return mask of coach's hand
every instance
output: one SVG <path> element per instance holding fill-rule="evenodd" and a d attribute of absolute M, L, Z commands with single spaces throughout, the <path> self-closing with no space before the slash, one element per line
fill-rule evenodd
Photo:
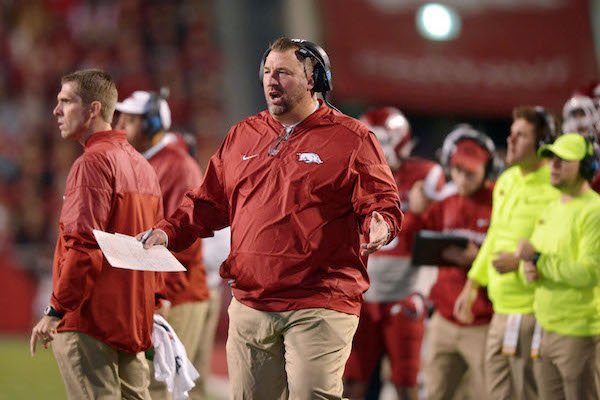
<path fill-rule="evenodd" d="M 458 246 L 451 245 L 443 249 L 441 253 L 442 258 L 455 265 L 465 268 L 470 267 L 477 255 L 479 248 L 474 242 L 469 240 L 466 248 L 462 248 Z"/>
<path fill-rule="evenodd" d="M 524 264 L 524 274 L 528 283 L 531 283 L 536 281 L 539 280 L 539 276 L 538 272 L 537 267 L 532 261 L 525 261 Z"/>
<path fill-rule="evenodd" d="M 163 230 L 157 229 L 151 229 L 140 233 L 135 237 L 138 241 L 142 242 L 145 249 L 148 249 L 156 245 L 162 245 L 166 247 L 168 242 L 168 238 L 167 234 Z"/>
<path fill-rule="evenodd" d="M 519 258 L 512 253 L 508 252 L 499 252 L 494 255 L 494 257 L 492 261 L 492 265 L 498 273 L 502 274 L 515 271 L 519 268 Z"/>
<path fill-rule="evenodd" d="M 409 211 L 413 213 L 418 215 L 424 212 L 428 208 L 432 201 L 425 192 L 425 185 L 423 180 L 419 180 L 414 183 L 409 192 L 408 203 Z"/>
<path fill-rule="evenodd" d="M 36 347 L 38 340 L 44 344 L 44 348 L 48 348 L 49 343 L 53 340 L 57 332 L 57 328 L 60 322 L 60 318 L 49 316 L 43 316 L 37 324 L 33 328 L 31 337 L 30 342 L 30 347 L 31 357 L 35 356 Z"/>
<path fill-rule="evenodd" d="M 465 324 L 471 324 L 474 320 L 474 315 L 472 309 L 474 303 L 476 299 L 479 286 L 476 282 L 467 279 L 467 280 L 455 302 L 453 312 L 454 317 L 459 321 Z"/>
<path fill-rule="evenodd" d="M 364 256 L 372 253 L 378 250 L 388 242 L 390 235 L 390 229 L 388 224 L 378 212 L 374 211 L 372 214 L 372 218 L 370 222 L 369 237 L 369 243 L 363 244 L 361 246 L 361 255 Z"/>

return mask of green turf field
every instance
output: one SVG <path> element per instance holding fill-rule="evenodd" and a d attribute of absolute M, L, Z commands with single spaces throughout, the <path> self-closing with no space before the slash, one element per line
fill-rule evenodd
<path fill-rule="evenodd" d="M 61 378 L 54 358 L 51 349 L 38 348 L 35 358 L 30 357 L 28 338 L 2 338 L 0 340 L 0 400 L 31 399 L 41 399 L 45 400 L 66 399 L 66 396 Z"/>
<path fill-rule="evenodd" d="M 53 356 L 51 349 L 46 350 L 42 346 L 37 349 L 36 357 L 31 358 L 29 351 L 29 338 L 23 337 L 0 337 L 0 400 L 66 400 L 66 395 L 60 374 Z M 209 394 L 208 399 L 217 399 Z"/>

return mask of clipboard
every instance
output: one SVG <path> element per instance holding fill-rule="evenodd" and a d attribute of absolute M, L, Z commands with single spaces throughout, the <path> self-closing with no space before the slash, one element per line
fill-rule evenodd
<path fill-rule="evenodd" d="M 422 230 L 417 233 L 413 244 L 411 266 L 429 265 L 434 266 L 448 266 L 452 263 L 441 257 L 441 254 L 444 249 L 452 245 L 465 249 L 468 243 L 468 239 L 464 236 L 459 235 L 427 230 Z"/>

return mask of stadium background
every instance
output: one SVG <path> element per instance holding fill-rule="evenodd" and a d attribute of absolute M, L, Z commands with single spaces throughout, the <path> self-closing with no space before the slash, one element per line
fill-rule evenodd
<path fill-rule="evenodd" d="M 414 18 L 422 1 L 414 0 L 197 0 L 156 1 L 66 0 L 2 0 L 0 16 L 0 399 L 62 399 L 65 394 L 51 353 L 43 351 L 34 360 L 28 356 L 27 335 L 47 301 L 48 283 L 64 184 L 69 167 L 81 151 L 80 145 L 61 142 L 52 112 L 61 75 L 76 69 L 96 66 L 107 70 L 117 79 L 120 100 L 139 88 L 151 90 L 168 85 L 175 129 L 196 135 L 198 160 L 203 167 L 231 124 L 265 107 L 257 77 L 258 65 L 267 43 L 282 35 L 305 38 L 323 45 L 331 58 L 334 88 L 331 101 L 345 112 L 355 117 L 371 105 L 396 105 L 407 114 L 418 142 L 414 153 L 432 158 L 454 124 L 467 121 L 491 135 L 500 148 L 504 147 L 512 107 L 519 104 L 540 104 L 557 113 L 573 90 L 598 79 L 600 0 L 451 0 L 441 2 L 455 8 L 462 19 L 462 28 L 456 40 L 432 42 L 418 34 Z M 223 345 L 227 324 L 223 313 L 214 363 L 213 391 L 217 399 L 222 393 L 226 375 Z"/>

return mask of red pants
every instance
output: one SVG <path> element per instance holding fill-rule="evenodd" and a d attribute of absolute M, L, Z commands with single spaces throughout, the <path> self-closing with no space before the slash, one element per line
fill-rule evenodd
<path fill-rule="evenodd" d="M 414 308 L 411 301 L 405 299 L 392 303 L 363 303 L 358 328 L 354 337 L 352 350 L 346 366 L 344 378 L 361 382 L 368 382 L 377 363 L 383 354 L 387 355 L 390 361 L 392 372 L 392 381 L 395 385 L 410 387 L 416 385 L 420 364 L 421 345 L 424 332 L 424 318 L 413 319 L 407 315 L 406 310 Z"/>

